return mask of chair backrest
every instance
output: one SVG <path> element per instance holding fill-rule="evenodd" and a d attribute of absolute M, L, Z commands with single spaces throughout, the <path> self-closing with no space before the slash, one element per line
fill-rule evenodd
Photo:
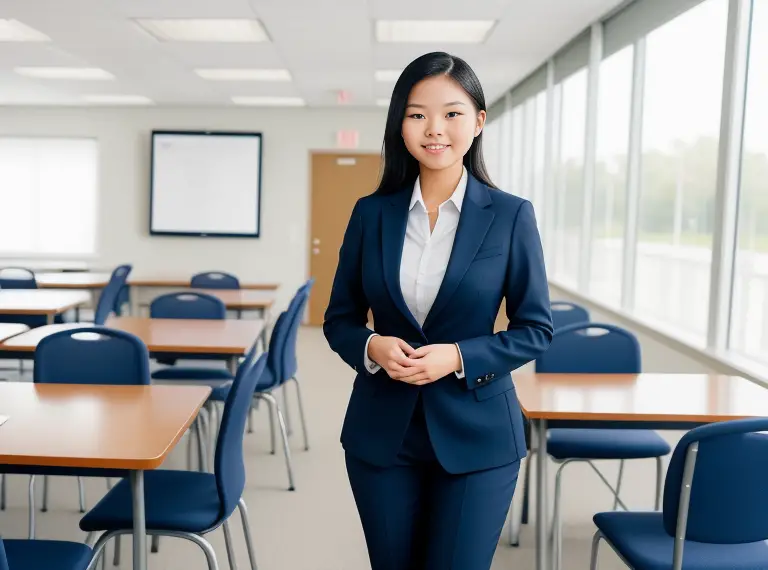
<path fill-rule="evenodd" d="M 6 555 L 2 538 L 0 538 L 0 570 L 9 570 L 9 567 Z"/>
<path fill-rule="evenodd" d="M 222 508 L 220 515 L 220 521 L 229 516 L 237 506 L 245 486 L 246 474 L 243 453 L 243 440 L 246 421 L 250 410 L 254 392 L 266 366 L 267 355 L 263 354 L 254 362 L 246 360 L 239 368 L 225 403 L 218 437 L 214 460 L 214 470 L 217 488 Z"/>
<path fill-rule="evenodd" d="M 129 333 L 100 326 L 85 326 L 56 332 L 41 340 L 34 353 L 34 383 L 100 384 L 125 385 L 146 385 L 150 384 L 149 356 L 147 347 L 139 338 Z"/>
<path fill-rule="evenodd" d="M 130 287 L 128 284 L 124 284 L 120 289 L 117 294 L 115 300 L 112 310 L 117 316 L 122 316 L 122 311 L 125 304 L 129 302 L 130 298 Z"/>
<path fill-rule="evenodd" d="M 686 433 L 675 448 L 668 468 L 664 490 L 663 513 L 664 527 L 668 534 L 675 537 L 685 466 L 689 448 L 697 443 L 699 449 L 691 455 L 694 468 L 687 514 L 686 539 L 706 543 L 729 544 L 754 542 L 768 540 L 768 486 L 765 480 L 768 469 L 768 434 L 760 433 L 768 431 L 768 418 L 720 422 L 696 428 Z"/>
<path fill-rule="evenodd" d="M 193 292 L 183 292 L 181 293 L 170 293 L 159 296 L 153 300 L 150 306 L 150 318 L 191 319 L 226 319 L 226 306 L 220 299 L 208 294 Z"/>
<path fill-rule="evenodd" d="M 282 352 L 280 376 L 280 381 L 284 382 L 292 378 L 296 375 L 298 368 L 297 349 L 298 335 L 301 325 L 305 308 L 309 298 L 314 279 L 313 278 L 299 289 L 292 303 L 292 316 L 285 344 L 282 348 Z"/>
<path fill-rule="evenodd" d="M 30 269 L 18 267 L 6 267 L 0 269 L 0 289 L 37 289 L 38 287 L 34 273 Z"/>
<path fill-rule="evenodd" d="M 217 289 L 240 289 L 240 284 L 237 277 L 229 273 L 216 271 L 206 272 L 195 274 L 191 280 L 191 288 Z"/>
<path fill-rule="evenodd" d="M 553 326 L 555 331 L 567 325 L 582 323 L 590 321 L 590 316 L 587 309 L 574 303 L 565 301 L 553 301 L 551 304 L 551 311 L 553 322 Z"/>
<path fill-rule="evenodd" d="M 635 336 L 630 332 L 617 326 L 603 323 L 580 323 L 556 329 L 551 343 L 546 352 L 536 360 L 536 373 L 588 373 L 625 374 L 639 373 L 642 367 L 640 346 Z"/>
<path fill-rule="evenodd" d="M 128 277 L 132 269 L 132 265 L 121 265 L 114 269 L 108 283 L 101 293 L 95 312 L 94 323 L 98 325 L 103 325 L 109 316 L 114 310 L 117 303 L 117 298 L 120 292 L 125 285 Z"/>

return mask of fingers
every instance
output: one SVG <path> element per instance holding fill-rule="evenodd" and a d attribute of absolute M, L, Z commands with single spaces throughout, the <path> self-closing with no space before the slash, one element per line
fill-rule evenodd
<path fill-rule="evenodd" d="M 414 348 L 410 346 L 407 342 L 403 340 L 398 338 L 397 343 L 399 347 L 403 352 L 404 354 L 409 356 L 413 354 L 415 350 Z"/>
<path fill-rule="evenodd" d="M 413 385 L 421 385 L 429 383 L 434 381 L 427 372 L 422 372 L 417 374 L 402 378 L 398 379 L 401 381 Z"/>
<path fill-rule="evenodd" d="M 387 365 L 389 375 L 394 379 L 402 379 L 418 374 L 423 373 L 425 370 L 424 366 L 417 363 L 416 366 L 403 366 L 394 360 L 388 362 Z"/>
<path fill-rule="evenodd" d="M 413 351 L 413 353 L 409 356 L 412 358 L 421 358 L 425 356 L 431 352 L 431 345 L 425 345 Z"/>

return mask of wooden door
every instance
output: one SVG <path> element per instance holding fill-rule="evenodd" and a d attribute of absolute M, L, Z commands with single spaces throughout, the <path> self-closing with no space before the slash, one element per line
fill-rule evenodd
<path fill-rule="evenodd" d="M 339 251 L 352 209 L 358 199 L 373 192 L 377 186 L 381 159 L 380 154 L 332 153 L 313 153 L 311 164 L 311 205 L 310 250 L 310 275 L 316 279 L 309 302 L 309 325 L 321 326 L 330 296 L 333 280 L 338 262 Z"/>

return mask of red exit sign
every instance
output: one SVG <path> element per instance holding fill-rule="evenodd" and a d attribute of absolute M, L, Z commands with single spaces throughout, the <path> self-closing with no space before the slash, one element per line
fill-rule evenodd
<path fill-rule="evenodd" d="M 356 130 L 337 130 L 336 142 L 338 148 L 353 149 L 359 147 L 359 132 Z"/>

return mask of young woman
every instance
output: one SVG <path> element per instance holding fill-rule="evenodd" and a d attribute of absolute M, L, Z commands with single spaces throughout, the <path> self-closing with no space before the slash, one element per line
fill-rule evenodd
<path fill-rule="evenodd" d="M 357 202 L 346 231 L 324 325 L 327 342 L 357 373 L 341 436 L 349 478 L 366 539 L 372 570 L 488 570 L 513 496 L 521 458 L 526 454 L 523 420 L 510 372 L 545 352 L 553 334 L 543 252 L 531 203 L 496 189 L 490 181 L 482 160 L 481 135 L 486 117 L 484 94 L 475 74 L 462 59 L 443 53 L 431 53 L 414 60 L 403 72 L 395 86 L 387 118 L 383 150 L 384 168 L 378 191 Z M 494 334 L 494 324 L 504 297 L 509 324 L 506 331 Z M 367 327 L 369 308 L 374 316 L 375 332 Z"/>

